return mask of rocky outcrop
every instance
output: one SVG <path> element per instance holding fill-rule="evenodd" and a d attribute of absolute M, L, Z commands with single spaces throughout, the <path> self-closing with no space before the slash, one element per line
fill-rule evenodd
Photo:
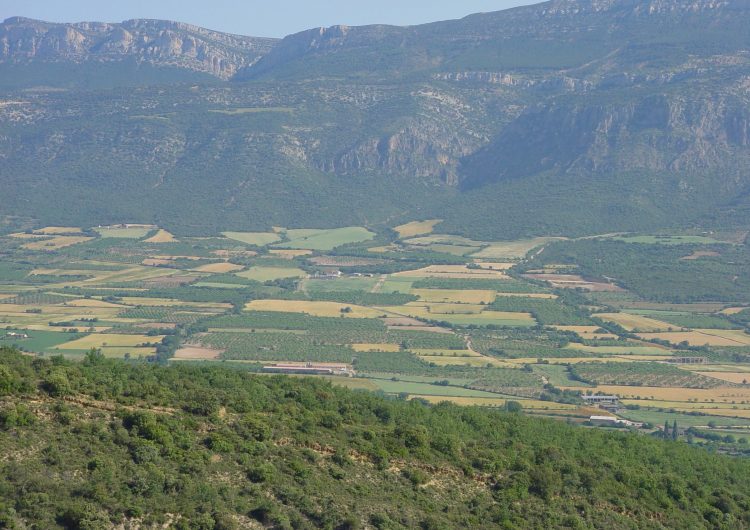
<path fill-rule="evenodd" d="M 131 20 L 118 24 L 84 22 L 75 24 L 55 24 L 17 17 L 5 20 L 0 26 L 0 63 L 23 63 L 32 61 L 80 63 L 90 61 L 111 62 L 129 58 L 159 66 L 177 67 L 210 74 L 222 79 L 229 79 L 240 69 L 253 64 L 272 49 L 277 40 L 237 36 L 213 31 L 184 23 L 154 20 Z"/>

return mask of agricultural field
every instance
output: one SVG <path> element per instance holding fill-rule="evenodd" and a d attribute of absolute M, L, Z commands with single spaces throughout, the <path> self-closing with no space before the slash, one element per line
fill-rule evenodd
<path fill-rule="evenodd" d="M 716 417 L 725 425 L 742 425 L 750 416 L 750 336 L 744 331 L 750 323 L 750 300 L 695 300 L 684 302 L 653 300 L 620 286 L 618 279 L 585 274 L 560 256 L 553 262 L 538 262 L 544 255 L 531 250 L 576 242 L 547 237 L 510 242 L 485 242 L 466 237 L 433 233 L 437 220 L 405 224 L 379 233 L 363 226 L 334 229 L 272 229 L 256 232 L 224 232 L 211 237 L 193 237 L 156 226 L 113 226 L 90 231 L 69 227 L 51 227 L 0 238 L 0 246 L 9 258 L 0 264 L 0 344 L 15 344 L 29 352 L 79 359 L 92 348 L 127 362 L 219 363 L 238 370 L 258 371 L 271 362 L 338 362 L 352 365 L 354 378 L 330 378 L 336 384 L 434 403 L 449 401 L 461 405 L 504 407 L 507 401 L 518 401 L 527 413 L 584 421 L 593 409 L 584 409 L 579 392 L 613 392 L 630 407 L 621 417 L 654 417 L 698 418 L 697 427 Z M 84 238 L 71 246 L 43 246 L 59 238 Z M 665 363 L 676 358 L 704 358 L 700 364 Z M 678 242 L 653 247 L 675 249 Z M 706 255 L 688 263 L 717 258 Z M 682 258 L 701 248 L 678 253 Z"/>
<path fill-rule="evenodd" d="M 424 235 L 432 233 L 436 225 L 442 221 L 440 220 L 427 220 L 423 221 L 414 221 L 395 227 L 394 230 L 401 239 L 406 239 L 421 235 Z"/>

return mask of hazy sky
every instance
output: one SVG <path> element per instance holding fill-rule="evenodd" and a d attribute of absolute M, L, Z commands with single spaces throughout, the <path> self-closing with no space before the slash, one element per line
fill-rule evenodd
<path fill-rule="evenodd" d="M 58 22 L 95 21 L 117 22 L 134 18 L 154 18 L 175 20 L 191 23 L 212 29 L 246 35 L 279 37 L 305 29 L 336 24 L 359 25 L 377 23 L 407 25 L 461 17 L 476 12 L 496 11 L 514 6 L 535 3 L 539 0 L 269 0 L 25 0 L 0 0 L 0 21 L 12 16 L 20 16 Z"/>

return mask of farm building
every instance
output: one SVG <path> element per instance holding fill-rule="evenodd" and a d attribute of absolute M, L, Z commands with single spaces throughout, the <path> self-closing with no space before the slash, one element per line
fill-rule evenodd
<path fill-rule="evenodd" d="M 30 336 L 24 333 L 8 332 L 5 336 L 6 338 L 23 339 L 28 339 L 29 337 Z"/>
<path fill-rule="evenodd" d="M 316 363 L 278 363 L 269 365 L 263 367 L 263 372 L 267 373 L 286 374 L 323 375 L 330 375 L 352 377 L 355 373 L 351 366 L 344 364 Z"/>
<path fill-rule="evenodd" d="M 620 426 L 635 427 L 639 428 L 643 426 L 643 424 L 621 419 L 613 416 L 592 416 L 588 419 L 590 423 L 595 426 Z"/>
<path fill-rule="evenodd" d="M 616 412 L 620 409 L 619 397 L 615 395 L 584 395 L 582 398 L 586 404 L 598 406 L 600 408 L 612 412 Z"/>

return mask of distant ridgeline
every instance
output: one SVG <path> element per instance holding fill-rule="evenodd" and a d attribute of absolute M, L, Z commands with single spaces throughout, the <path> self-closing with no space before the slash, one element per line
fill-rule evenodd
<path fill-rule="evenodd" d="M 682 444 L 629 435 L 581 429 L 550 420 L 531 419 L 520 415 L 444 404 L 432 407 L 337 388 L 322 380 L 253 376 L 234 370 L 180 365 L 169 367 L 111 361 L 90 353 L 82 363 L 27 357 L 6 348 L 0 350 L 0 527 L 17 528 L 105 529 L 114 527 L 235 528 L 458 528 L 750 528 L 750 461 L 712 455 Z"/>
<path fill-rule="evenodd" d="M 556 1 L 413 27 L 374 26 L 318 28 L 277 40 L 230 35 L 171 21 L 133 20 L 120 23 L 54 24 L 15 17 L 0 24 L 0 176 L 4 185 L 0 216 L 29 216 L 44 225 L 90 225 L 128 220 L 162 226 L 180 235 L 209 235 L 225 230 L 259 230 L 270 226 L 392 226 L 415 219 L 442 218 L 444 231 L 490 241 L 536 235 L 574 235 L 687 227 L 743 226 L 747 223 L 750 164 L 750 115 L 747 102 L 747 79 L 750 74 L 750 9 L 744 0 Z"/>

